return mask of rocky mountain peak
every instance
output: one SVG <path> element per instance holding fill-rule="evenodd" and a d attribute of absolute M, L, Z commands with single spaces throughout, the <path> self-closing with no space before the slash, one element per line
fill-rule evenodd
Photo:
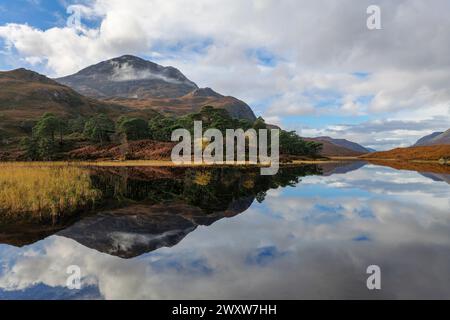
<path fill-rule="evenodd" d="M 95 98 L 127 98 L 136 99 L 159 98 L 167 98 L 180 97 L 194 90 L 198 89 L 197 85 L 191 81 L 177 69 L 173 67 L 165 67 L 144 59 L 130 55 L 123 56 L 111 59 L 86 68 L 73 75 L 57 79 L 56 80 L 61 83 L 71 87 L 83 94 Z"/>

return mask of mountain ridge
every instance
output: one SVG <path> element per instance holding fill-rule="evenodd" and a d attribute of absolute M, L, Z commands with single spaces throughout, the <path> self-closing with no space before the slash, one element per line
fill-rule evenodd
<path fill-rule="evenodd" d="M 441 145 L 450 144 L 450 129 L 444 132 L 435 132 L 429 135 L 423 137 L 418 140 L 413 146 L 414 147 L 420 146 L 424 146 Z"/>

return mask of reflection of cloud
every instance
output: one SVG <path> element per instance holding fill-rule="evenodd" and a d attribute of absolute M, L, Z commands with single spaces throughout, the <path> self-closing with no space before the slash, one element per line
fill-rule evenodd
<path fill-rule="evenodd" d="M 246 213 L 230 219 L 221 220 L 208 227 L 200 227 L 174 248 L 163 248 L 135 259 L 124 260 L 91 250 L 63 237 L 53 237 L 34 245 L 19 250 L 5 245 L 0 247 L 1 260 L 0 287 L 9 290 L 25 289 L 41 283 L 51 287 L 64 286 L 66 265 L 80 265 L 86 283 L 97 286 L 101 296 L 110 299 L 128 298 L 133 299 L 172 299 L 311 298 L 450 298 L 449 280 L 450 254 L 450 220 L 447 207 L 443 207 L 442 196 L 449 198 L 450 189 L 446 183 L 438 183 L 416 174 L 370 166 L 348 174 L 325 177 L 307 177 L 295 189 L 289 188 L 273 196 L 269 193 L 264 204 L 254 204 Z M 373 264 L 381 265 L 384 290 L 376 293 L 368 291 L 365 286 L 367 266 Z M 408 181 L 422 181 L 422 188 L 414 192 L 408 188 Z M 396 188 L 383 191 L 383 181 L 394 181 Z M 371 184 L 361 192 L 370 177 L 380 185 L 376 188 Z M 339 182 L 351 186 L 350 193 L 346 186 L 342 189 L 331 182 Z M 340 219 L 322 219 L 337 215 Z"/>

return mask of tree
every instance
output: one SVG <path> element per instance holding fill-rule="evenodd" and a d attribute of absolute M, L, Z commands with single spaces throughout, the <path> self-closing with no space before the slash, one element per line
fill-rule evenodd
<path fill-rule="evenodd" d="M 42 138 L 37 141 L 38 145 L 38 155 L 39 159 L 41 159 L 47 161 L 55 160 L 57 154 L 58 148 L 55 142 L 50 139 L 44 138 Z"/>
<path fill-rule="evenodd" d="M 149 135 L 151 139 L 159 141 L 171 141 L 171 137 L 172 133 L 175 129 L 182 128 L 179 121 L 169 117 L 165 117 L 162 115 L 158 115 L 149 120 L 148 126 L 149 130 Z"/>
<path fill-rule="evenodd" d="M 28 160 L 35 161 L 40 159 L 38 143 L 36 139 L 31 139 L 28 137 L 26 137 L 21 140 L 20 145 L 22 149 L 25 153 L 24 155 Z"/>
<path fill-rule="evenodd" d="M 145 139 L 149 138 L 149 128 L 148 123 L 144 119 L 138 118 L 133 118 L 121 117 L 117 124 L 117 132 L 126 136 L 127 140 L 138 140 Z"/>
<path fill-rule="evenodd" d="M 48 138 L 53 142 L 55 142 L 55 136 L 59 133 L 60 144 L 64 143 L 63 142 L 63 136 L 66 127 L 64 121 L 51 113 L 45 113 L 39 120 L 33 129 L 33 136 L 39 139 Z"/>
<path fill-rule="evenodd" d="M 315 142 L 310 142 L 304 140 L 293 131 L 288 132 L 288 131 L 281 130 L 279 139 L 280 149 L 280 153 L 286 155 L 309 156 L 313 157 L 317 157 L 322 148 L 322 144 Z"/>
<path fill-rule="evenodd" d="M 258 117 L 253 124 L 253 129 L 254 129 L 258 131 L 260 129 L 266 129 L 267 127 L 265 121 L 262 117 Z"/>
<path fill-rule="evenodd" d="M 110 134 L 114 133 L 114 123 L 108 118 L 103 114 L 98 114 L 91 118 L 86 122 L 83 134 L 88 138 L 93 141 L 98 142 L 102 144 L 105 142 L 109 141 Z"/>
<path fill-rule="evenodd" d="M 69 120 L 68 125 L 68 129 L 70 133 L 83 133 L 85 126 L 86 120 L 82 116 L 78 116 L 77 118 Z"/>

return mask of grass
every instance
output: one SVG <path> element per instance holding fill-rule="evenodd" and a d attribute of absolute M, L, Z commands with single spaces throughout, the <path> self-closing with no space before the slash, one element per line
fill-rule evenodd
<path fill-rule="evenodd" d="M 71 213 L 86 205 L 94 203 L 100 196 L 100 192 L 92 187 L 88 170 L 73 166 L 44 166 L 35 164 L 31 166 L 23 164 L 8 164 L 2 163 L 0 166 L 0 212 L 2 217 L 10 215 L 20 215 L 27 214 L 33 216 L 41 216 L 48 215 L 53 217 L 63 214 Z"/>

